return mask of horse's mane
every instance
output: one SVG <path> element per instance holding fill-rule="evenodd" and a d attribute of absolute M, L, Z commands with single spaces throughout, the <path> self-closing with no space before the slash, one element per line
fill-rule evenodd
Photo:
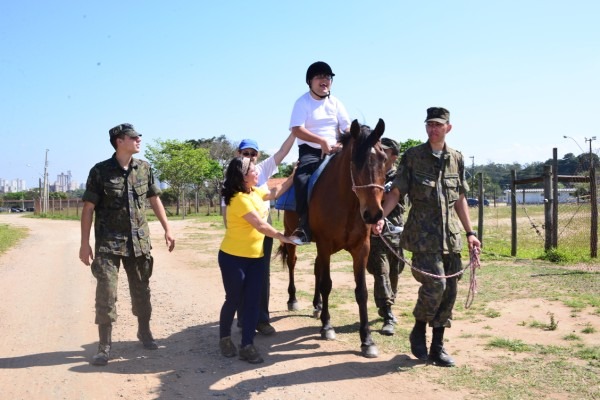
<path fill-rule="evenodd" d="M 354 148 L 353 161 L 357 168 L 362 168 L 367 159 L 370 152 L 370 148 L 371 146 L 367 144 L 367 139 L 371 132 L 371 128 L 367 125 L 361 125 L 360 132 L 357 139 L 354 143 L 355 149 Z M 344 148 L 342 149 L 347 149 L 352 139 L 352 134 L 349 132 L 345 132 L 340 135 L 340 142 Z"/>

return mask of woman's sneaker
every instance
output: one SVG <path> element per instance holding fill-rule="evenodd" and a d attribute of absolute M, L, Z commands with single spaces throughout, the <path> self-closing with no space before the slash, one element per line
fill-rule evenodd
<path fill-rule="evenodd" d="M 239 352 L 239 359 L 246 361 L 252 364 L 257 364 L 265 362 L 256 349 L 252 343 L 241 348 Z"/>
<path fill-rule="evenodd" d="M 258 322 L 256 330 L 261 334 L 267 336 L 274 334 L 276 331 L 274 327 L 268 322 Z"/>
<path fill-rule="evenodd" d="M 232 341 L 230 336 L 222 338 L 221 337 L 219 344 L 220 350 L 222 355 L 226 357 L 232 357 L 236 355 L 237 354 L 237 350 L 233 342 Z"/>

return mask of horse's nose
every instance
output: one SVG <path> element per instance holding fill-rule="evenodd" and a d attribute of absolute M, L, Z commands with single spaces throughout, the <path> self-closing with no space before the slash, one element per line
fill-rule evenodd
<path fill-rule="evenodd" d="M 373 213 L 368 210 L 366 210 L 363 214 L 363 220 L 368 224 L 374 224 L 378 222 L 379 220 L 383 218 L 383 211 L 382 209 L 378 209 L 377 211 Z"/>

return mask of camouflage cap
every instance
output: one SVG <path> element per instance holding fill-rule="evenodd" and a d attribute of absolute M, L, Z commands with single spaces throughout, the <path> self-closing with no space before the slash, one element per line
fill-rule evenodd
<path fill-rule="evenodd" d="M 444 124 L 449 123 L 450 118 L 450 114 L 448 110 L 444 108 L 440 107 L 431 107 L 427 109 L 427 116 L 425 122 L 431 121 L 438 122 Z"/>
<path fill-rule="evenodd" d="M 398 143 L 394 140 L 386 137 L 381 139 L 381 146 L 384 150 L 387 149 L 391 149 L 393 154 L 398 155 L 400 147 Z"/>
<path fill-rule="evenodd" d="M 135 130 L 132 124 L 128 123 L 124 123 L 110 129 L 109 134 L 110 138 L 112 138 L 120 134 L 124 134 L 131 137 L 135 137 L 142 136 L 141 134 L 136 131 Z"/>

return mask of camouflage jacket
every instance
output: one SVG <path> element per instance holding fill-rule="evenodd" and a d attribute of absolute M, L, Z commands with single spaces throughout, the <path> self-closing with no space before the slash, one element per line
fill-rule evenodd
<path fill-rule="evenodd" d="M 387 218 L 390 222 L 397 226 L 404 226 L 403 215 L 405 208 L 404 196 L 403 195 L 400 200 L 396 206 L 392 209 Z M 394 167 L 386 173 L 385 183 L 386 192 L 389 191 L 397 173 L 397 169 Z"/>
<path fill-rule="evenodd" d="M 468 192 L 469 188 L 465 176 L 464 160 L 461 153 L 446 146 L 439 157 L 433 154 L 430 144 L 427 142 L 421 145 L 408 149 L 402 157 L 397 175 L 392 185 L 399 189 L 401 196 L 408 195 L 411 206 L 401 239 L 401 246 L 412 252 L 445 253 L 460 252 L 462 247 L 461 236 L 461 224 L 454 207 L 460 195 Z"/>
<path fill-rule="evenodd" d="M 95 204 L 95 253 L 108 253 L 125 256 L 139 256 L 149 254 L 151 249 L 150 234 L 145 212 L 146 204 L 146 199 L 160 194 L 160 190 L 157 186 L 149 163 L 134 158 L 127 170 L 121 168 L 114 155 L 110 158 L 95 165 L 90 171 L 82 200 Z"/>

